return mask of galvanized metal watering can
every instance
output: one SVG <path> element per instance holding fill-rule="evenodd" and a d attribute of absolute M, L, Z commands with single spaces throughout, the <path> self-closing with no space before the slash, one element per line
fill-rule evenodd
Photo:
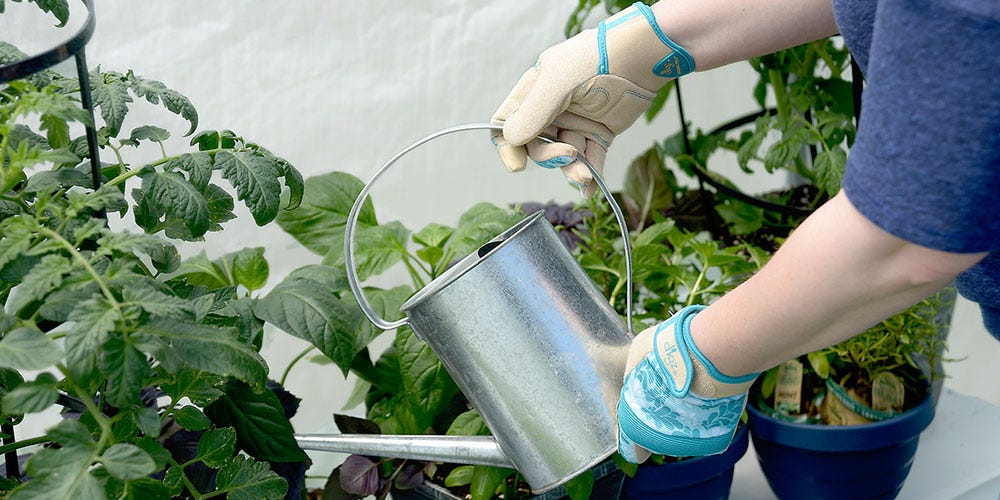
<path fill-rule="evenodd" d="M 346 221 L 345 258 L 349 285 L 365 315 L 377 326 L 388 331 L 408 324 L 434 351 L 496 437 L 365 435 L 296 435 L 303 449 L 517 468 L 536 494 L 554 488 L 609 457 L 617 448 L 616 409 L 628 347 L 632 339 L 631 314 L 624 323 L 561 242 L 541 211 L 532 214 L 466 257 L 416 293 L 400 308 L 407 316 L 395 322 L 382 319 L 364 296 L 354 265 L 354 244 L 359 210 L 376 180 L 396 161 L 413 149 L 440 136 L 462 131 L 501 129 L 497 124 L 468 124 L 441 130 L 414 143 L 382 165 L 361 191 Z M 625 218 L 597 171 L 581 156 L 618 219 L 624 241 L 628 276 L 626 299 L 631 310 L 631 259 Z"/>

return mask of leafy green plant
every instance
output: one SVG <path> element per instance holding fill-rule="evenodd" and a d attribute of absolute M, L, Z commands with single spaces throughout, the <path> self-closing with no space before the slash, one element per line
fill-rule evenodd
<path fill-rule="evenodd" d="M 93 124 L 76 97 L 80 81 L 47 70 L 0 87 L 0 280 L 0 409 L 5 455 L 37 445 L 22 472 L 10 458 L 0 486 L 12 498 L 212 498 L 283 498 L 288 491 L 301 491 L 306 457 L 293 438 L 290 419 L 298 400 L 267 380 L 268 368 L 259 353 L 263 329 L 254 295 L 268 280 L 268 265 L 261 248 L 247 248 L 210 261 L 204 254 L 183 260 L 173 241 L 197 241 L 235 217 L 233 190 L 260 226 L 271 222 L 283 208 L 294 208 L 303 196 L 303 179 L 288 162 L 230 131 L 197 131 L 198 115 L 190 100 L 162 83 L 133 74 L 95 69 L 89 74 L 99 122 Z M 126 116 L 138 100 L 161 107 L 186 121 L 192 149 L 176 151 L 169 129 L 147 124 L 125 131 Z M 62 419 L 42 434 L 17 440 L 14 426 L 53 406 L 61 407 Z M 94 126 L 103 159 L 94 187 L 84 126 Z M 12 45 L 0 42 L 0 64 L 26 57 Z M 35 2 L 50 13 L 66 2 Z M 135 163 L 129 158 L 154 155 L 155 160 Z M 131 220 L 141 232 L 125 230 Z"/>

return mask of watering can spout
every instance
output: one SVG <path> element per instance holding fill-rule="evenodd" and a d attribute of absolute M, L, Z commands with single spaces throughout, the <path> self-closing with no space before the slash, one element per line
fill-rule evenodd
<path fill-rule="evenodd" d="M 302 449 L 307 450 L 349 453 L 374 456 L 389 456 L 397 458 L 514 468 L 514 464 L 501 450 L 496 440 L 485 436 L 392 435 L 362 434 L 338 434 L 334 435 L 316 434 L 298 434 L 294 437 Z"/>

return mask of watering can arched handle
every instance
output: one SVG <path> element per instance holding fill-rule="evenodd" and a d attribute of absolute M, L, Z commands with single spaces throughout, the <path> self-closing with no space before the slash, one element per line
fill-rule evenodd
<path fill-rule="evenodd" d="M 450 127 L 431 134 L 415 142 L 398 153 L 382 165 L 362 188 L 349 213 L 346 223 L 344 246 L 345 265 L 348 283 L 362 311 L 374 325 L 384 330 L 391 330 L 408 324 L 408 317 L 393 321 L 384 320 L 374 309 L 364 294 L 355 266 L 354 244 L 357 222 L 362 206 L 375 182 L 390 166 L 412 150 L 428 142 L 444 135 L 471 130 L 502 130 L 503 125 L 492 123 L 473 123 Z M 607 200 L 616 217 L 623 238 L 626 267 L 626 318 L 628 332 L 632 332 L 632 256 L 627 223 L 621 209 L 598 171 L 583 155 L 578 153 L 576 158 L 588 168 L 601 192 Z M 538 138 L 546 142 L 553 143 L 558 141 L 542 136 Z"/>

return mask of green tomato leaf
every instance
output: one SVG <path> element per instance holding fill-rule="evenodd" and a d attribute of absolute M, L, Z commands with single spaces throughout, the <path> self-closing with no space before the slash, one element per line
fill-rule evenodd
<path fill-rule="evenodd" d="M 193 406 L 188 405 L 177 409 L 173 412 L 173 417 L 176 423 L 186 430 L 196 431 L 208 429 L 211 425 L 211 421 L 204 414 L 201 410 Z M 235 432 L 232 437 L 235 441 Z"/>
<path fill-rule="evenodd" d="M 159 81 L 142 78 L 130 71 L 124 76 L 124 82 L 136 95 L 145 99 L 152 104 L 158 104 L 162 101 L 163 106 L 173 113 L 179 115 L 190 123 L 189 130 L 183 135 L 188 135 L 196 130 L 198 122 L 198 114 L 191 102 L 183 95 L 167 87 Z"/>
<path fill-rule="evenodd" d="M 235 448 L 237 436 L 235 429 L 231 427 L 210 430 L 204 433 L 199 440 L 197 448 L 197 459 L 202 461 L 211 468 L 220 468 L 228 459 L 232 458 L 235 453 Z M 208 419 L 202 415 L 203 418 Z"/>
<path fill-rule="evenodd" d="M 817 183 L 829 196 L 835 195 L 840 189 L 842 180 L 846 165 L 847 155 L 844 149 L 837 147 L 833 147 L 832 149 L 819 152 L 816 157 L 814 164 L 814 170 L 816 171 Z"/>
<path fill-rule="evenodd" d="M 226 492 L 228 500 L 279 500 L 285 497 L 288 487 L 287 482 L 271 470 L 267 463 L 259 462 L 245 456 L 237 456 L 232 458 L 219 470 L 216 480 L 216 484 L 218 491 Z"/>
<path fill-rule="evenodd" d="M 94 105 L 98 108 L 108 130 L 109 135 L 113 137 L 117 136 L 128 110 L 128 103 L 133 101 L 128 92 L 128 87 L 120 74 L 112 72 L 102 74 L 99 67 L 90 74 L 91 91 Z"/>
<path fill-rule="evenodd" d="M 4 395 L 1 402 L 3 414 L 15 415 L 40 412 L 46 409 L 56 402 L 58 395 L 54 379 L 50 374 L 47 378 L 42 376 L 47 374 L 42 374 L 35 381 L 22 384 L 15 387 Z"/>
<path fill-rule="evenodd" d="M 256 223 L 261 226 L 273 220 L 278 214 L 280 205 L 281 187 L 277 179 L 280 175 L 278 167 L 274 159 L 258 153 L 239 151 L 235 152 L 223 151 L 216 154 L 215 161 L 215 168 L 221 170 L 223 175 L 236 189 L 240 200 L 244 201 L 251 212 Z"/>
<path fill-rule="evenodd" d="M 224 382 L 223 378 L 208 372 L 184 367 L 175 372 L 173 380 L 161 384 L 161 388 L 171 397 L 179 400 L 184 397 L 188 398 L 194 403 L 203 407 L 223 395 L 220 388 Z"/>
<path fill-rule="evenodd" d="M 159 291 L 148 283 L 137 282 L 132 285 L 126 285 L 122 291 L 124 302 L 142 309 L 154 316 L 169 317 L 183 317 L 194 312 L 191 303 L 184 299 Z"/>
<path fill-rule="evenodd" d="M 264 247 L 257 247 L 255 248 L 245 248 L 235 253 L 232 258 L 232 272 L 235 282 L 242 285 L 251 291 L 259 289 L 265 285 L 268 277 L 269 271 L 268 263 L 264 256 Z"/>
<path fill-rule="evenodd" d="M 156 465 L 152 457 L 140 448 L 134 445 L 125 443 L 117 443 L 108 448 L 98 459 L 113 477 L 123 480 L 139 479 L 156 471 Z"/>
<path fill-rule="evenodd" d="M 159 127 L 148 125 L 143 125 L 132 130 L 130 137 L 131 140 L 136 141 L 146 140 L 156 142 L 163 142 L 169 139 L 170 135 L 169 131 Z"/>
<path fill-rule="evenodd" d="M 139 392 L 144 385 L 145 379 L 152 374 L 146 356 L 135 347 L 130 339 L 123 337 L 116 336 L 106 342 L 98 357 L 98 367 L 108 380 L 114 382 L 108 384 L 103 394 L 109 403 L 118 408 L 123 408 L 134 403 L 138 403 Z"/>
<path fill-rule="evenodd" d="M 142 189 L 145 201 L 151 204 L 155 209 L 155 214 L 166 214 L 167 218 L 181 220 L 185 228 L 190 232 L 192 237 L 200 237 L 208 231 L 211 220 L 207 201 L 195 186 L 178 174 L 152 171 L 142 174 Z"/>
<path fill-rule="evenodd" d="M 233 285 L 223 268 L 208 259 L 203 250 L 202 252 L 181 262 L 179 267 L 172 276 L 172 278 L 183 277 L 188 284 L 198 286 L 204 286 L 209 289 L 215 289 L 227 286 Z"/>
<path fill-rule="evenodd" d="M 186 153 L 168 160 L 164 167 L 164 171 L 172 171 L 178 169 L 187 172 L 189 182 L 197 187 L 200 191 L 204 192 L 209 184 L 211 179 L 213 162 L 211 157 L 208 153 L 200 152 L 195 153 Z"/>
<path fill-rule="evenodd" d="M 334 294 L 332 290 L 323 287 L 319 282 L 303 279 L 287 279 L 280 283 L 264 297 L 258 300 L 253 309 L 258 317 L 290 334 L 308 341 L 338 365 L 346 376 L 356 354 L 370 342 L 377 335 L 370 332 L 355 331 L 353 315 Z"/>
<path fill-rule="evenodd" d="M 63 354 L 57 345 L 42 332 L 36 328 L 24 327 L 18 327 L 5 334 L 0 342 L 0 366 L 24 370 L 41 370 L 61 361 Z"/>
<path fill-rule="evenodd" d="M 341 172 L 332 172 L 306 179 L 304 195 L 301 203 L 296 209 L 281 212 L 277 219 L 279 226 L 312 252 L 322 256 L 328 256 L 336 251 L 342 253 L 346 221 L 351 208 L 364 184 L 352 175 Z M 359 227 L 368 227 L 377 225 L 374 209 L 370 200 L 366 200 L 359 214 L 358 223 Z M 342 255 L 336 263 L 343 262 Z"/>
<path fill-rule="evenodd" d="M 96 445 L 92 438 L 89 430 L 78 420 L 68 420 L 64 419 L 59 421 L 56 425 L 46 431 L 46 435 L 52 440 L 64 447 L 74 447 L 72 446 L 96 448 Z"/>
<path fill-rule="evenodd" d="M 267 369 L 266 363 L 254 349 L 238 340 L 235 329 L 195 324 L 173 319 L 162 319 L 156 318 L 141 326 L 135 334 L 150 344 L 158 358 L 174 356 L 188 366 L 222 376 L 230 376 L 257 386 L 262 386 L 265 380 Z"/>
<path fill-rule="evenodd" d="M 244 383 L 229 380 L 225 387 L 224 395 L 211 404 L 205 407 L 205 413 L 217 427 L 232 427 L 236 429 L 237 443 L 240 449 L 245 450 L 251 457 L 272 462 L 299 462 L 305 460 L 306 456 L 294 438 L 294 431 L 279 400 L 272 390 L 265 388 L 257 392 Z"/>
<path fill-rule="evenodd" d="M 93 450 L 88 447 L 77 447 L 51 448 L 41 449 L 33 454 L 26 464 L 26 471 L 34 479 L 15 488 L 7 498 L 13 500 L 68 498 L 78 499 L 103 498 L 104 492 L 97 480 L 89 471 L 93 457 Z"/>

